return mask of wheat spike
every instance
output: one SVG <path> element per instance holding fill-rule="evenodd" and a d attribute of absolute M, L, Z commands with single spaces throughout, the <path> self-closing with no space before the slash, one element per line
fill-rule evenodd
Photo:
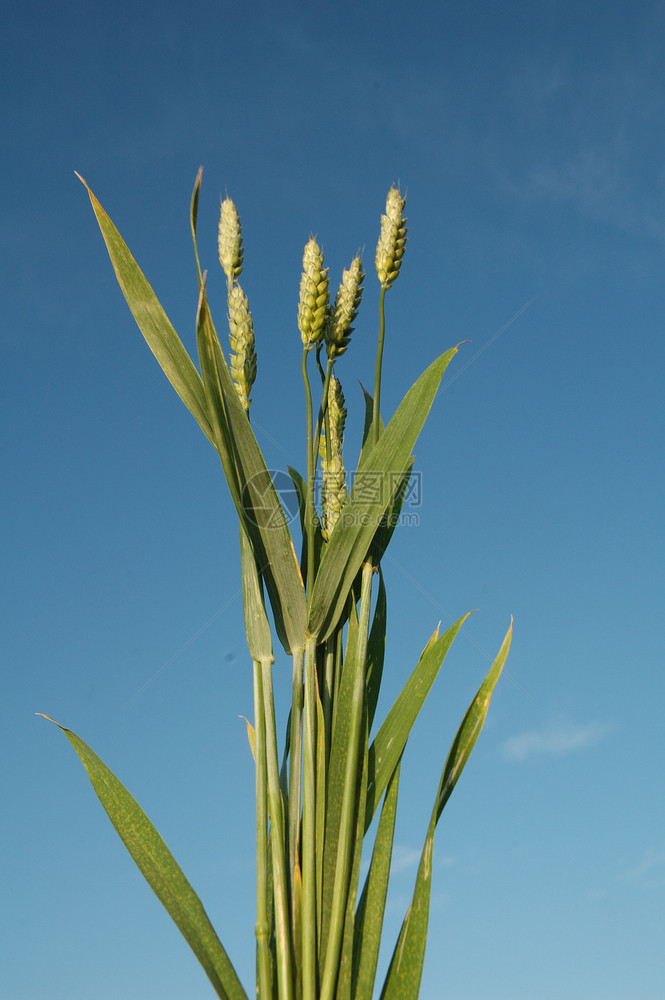
<path fill-rule="evenodd" d="M 399 189 L 392 186 L 387 197 L 385 214 L 381 218 L 380 236 L 377 246 L 375 261 L 378 278 L 383 288 L 389 288 L 398 275 L 407 240 L 407 219 L 403 215 L 406 199 L 402 197 Z"/>

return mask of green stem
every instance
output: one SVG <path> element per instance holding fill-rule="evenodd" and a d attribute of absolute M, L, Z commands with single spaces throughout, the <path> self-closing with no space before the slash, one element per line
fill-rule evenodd
<path fill-rule="evenodd" d="M 320 1000 L 334 1000 L 347 903 L 347 897 L 356 828 L 355 810 L 360 754 L 360 746 L 365 688 L 366 663 L 370 616 L 373 567 L 369 560 L 363 565 L 359 617 L 358 643 L 354 668 L 353 688 L 349 722 L 349 737 L 345 768 L 340 824 L 328 939 L 321 987 Z"/>
<path fill-rule="evenodd" d="M 379 306 L 379 330 L 376 361 L 373 406 L 372 437 L 373 444 L 377 443 L 379 438 L 380 416 L 380 401 L 381 383 L 382 363 L 385 329 L 385 295 L 387 288 L 382 285 L 380 293 Z"/>
<path fill-rule="evenodd" d="M 302 735 L 303 687 L 303 671 L 304 649 L 297 649 L 293 654 L 292 696 L 290 730 L 288 804 L 289 818 L 289 861 L 292 895 L 293 899 L 293 882 L 295 865 L 298 858 L 299 844 L 302 765 Z"/>
<path fill-rule="evenodd" d="M 273 873 L 278 1000 L 293 1000 L 293 990 L 291 944 L 283 805 L 279 777 L 271 660 L 265 659 L 260 662 L 260 684 L 262 691 L 265 721 L 267 777 Z"/>
<path fill-rule="evenodd" d="M 256 776 L 256 874 L 257 918 L 255 930 L 257 950 L 258 1000 L 271 1000 L 272 995 L 270 939 L 270 928 L 267 885 L 268 877 L 268 817 L 265 733 L 265 712 L 262 694 L 261 665 L 255 660 L 253 666 L 254 708 L 255 712 L 255 741 L 254 745 Z"/>
<path fill-rule="evenodd" d="M 336 638 L 335 653 L 334 679 L 333 696 L 333 707 L 331 733 L 331 741 L 333 732 L 334 732 L 340 685 L 343 660 L 343 632 L 342 628 L 338 628 L 335 634 Z"/>
<path fill-rule="evenodd" d="M 326 432 L 327 460 L 330 461 L 329 442 L 328 401 L 329 385 L 334 363 L 334 360 L 329 358 L 327 364 L 325 375 L 323 379 L 322 395 L 322 399 L 318 415 L 313 444 L 313 460 L 316 466 L 319 449 L 320 437 L 324 419 L 326 419 Z"/>
<path fill-rule="evenodd" d="M 306 434 L 307 456 L 307 489 L 305 509 L 305 526 L 307 545 L 307 592 L 310 597 L 314 582 L 315 568 L 314 537 L 314 477 L 315 461 L 313 451 L 313 430 L 312 401 L 310 385 L 307 370 L 307 359 L 308 351 L 305 347 L 302 358 L 302 371 L 306 400 Z"/>
<path fill-rule="evenodd" d="M 321 350 L 323 345 L 319 344 L 316 350 L 316 363 L 318 368 L 322 384 L 325 378 L 325 373 L 322 366 L 320 359 Z"/>
<path fill-rule="evenodd" d="M 313 1000 L 317 997 L 316 986 L 316 931 L 317 927 L 316 910 L 316 637 L 309 637 L 305 649 L 304 718 L 303 759 L 302 828 L 302 978 L 303 1000 Z"/>
<path fill-rule="evenodd" d="M 324 673 L 322 691 L 322 704 L 324 717 L 326 749 L 325 759 L 327 768 L 329 759 L 332 733 L 333 708 L 335 679 L 335 661 L 336 639 L 338 633 L 334 632 L 326 641 L 325 648 Z"/>

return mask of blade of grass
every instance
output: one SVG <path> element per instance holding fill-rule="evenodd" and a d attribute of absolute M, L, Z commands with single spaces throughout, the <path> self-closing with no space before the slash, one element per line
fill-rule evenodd
<path fill-rule="evenodd" d="M 210 391 L 215 388 L 210 362 L 207 367 L 208 383 L 206 387 L 150 286 L 117 229 L 84 180 L 80 178 L 86 187 L 120 287 L 141 332 L 165 374 L 222 458 L 229 488 L 237 508 L 243 499 L 243 489 L 256 519 L 267 558 L 259 560 L 270 567 L 266 581 L 281 641 L 289 649 L 304 645 L 306 606 L 300 571 L 281 506 L 245 413 L 239 401 L 213 326 L 204 292 L 199 307 L 200 343 L 202 334 L 208 338 L 210 356 L 216 366 L 225 406 L 218 400 L 214 417 L 222 436 L 214 430 L 210 406 Z M 243 476 L 234 476 L 232 469 L 233 456 L 228 454 L 232 440 L 241 460 Z M 197 177 L 192 203 L 192 224 L 194 241 L 200 177 Z M 249 529 L 255 544 L 256 532 Z"/>
<path fill-rule="evenodd" d="M 316 641 L 309 637 L 305 648 L 304 671 L 303 749 L 302 785 L 301 860 L 302 882 L 302 982 L 304 1000 L 315 1000 L 317 977 L 317 902 L 316 895 L 317 877 L 316 854 L 316 700 Z"/>
<path fill-rule="evenodd" d="M 224 948 L 219 940 L 199 899 L 158 832 L 133 797 L 91 748 L 73 732 L 44 715 L 61 730 L 70 742 L 84 766 L 92 785 L 116 831 L 152 889 L 176 924 L 204 969 L 218 996 L 224 1000 L 247 1000 L 247 996 Z"/>
<path fill-rule="evenodd" d="M 108 250 L 118 283 L 141 332 L 160 366 L 183 402 L 195 418 L 208 439 L 214 444 L 203 386 L 200 376 L 152 289 L 115 226 L 83 178 L 77 174 L 87 190 L 95 215 Z"/>
<path fill-rule="evenodd" d="M 385 513 L 372 545 L 373 556 L 378 563 L 382 559 L 400 519 L 402 507 L 406 497 L 415 457 L 411 456 L 404 471 L 400 477 L 397 488 Z"/>
<path fill-rule="evenodd" d="M 486 677 L 469 707 L 455 737 L 444 766 L 421 857 L 412 900 L 401 929 L 381 995 L 381 1000 L 417 1000 L 422 973 L 427 935 L 431 882 L 433 844 L 435 829 L 441 814 L 467 762 L 484 724 L 492 695 L 500 676 L 509 651 L 512 634 L 512 621 L 502 646 Z"/>
<path fill-rule="evenodd" d="M 272 1000 L 272 960 L 270 948 L 270 924 L 268 906 L 268 795 L 266 737 L 266 717 L 262 683 L 263 665 L 273 662 L 272 639 L 264 603 L 260 580 L 251 545 L 244 526 L 240 521 L 241 575 L 242 579 L 244 619 L 248 648 L 253 661 L 253 682 L 255 723 L 254 734 L 256 821 L 256 917 L 255 933 L 256 939 L 257 991 L 259 1000 Z"/>
<path fill-rule="evenodd" d="M 336 717 L 331 753 L 328 813 L 340 818 L 333 825 L 331 841 L 326 838 L 326 852 L 330 851 L 330 857 L 324 859 L 324 885 L 322 955 L 325 955 L 321 980 L 320 1000 L 334 1000 L 350 882 L 356 819 L 357 786 L 363 750 L 361 739 L 364 718 L 366 727 L 365 696 L 365 680 L 373 569 L 369 562 L 363 566 L 357 633 L 357 641 L 345 659 L 340 692 L 340 708 Z M 342 711 L 342 690 L 347 689 L 348 711 Z M 334 864 L 334 873 L 325 870 L 329 863 Z M 352 614 L 349 627 L 349 637 L 352 632 Z"/>
<path fill-rule="evenodd" d="M 366 690 L 368 721 L 368 731 L 371 731 L 379 695 L 384 660 L 387 622 L 387 604 L 385 584 L 382 571 L 379 566 L 379 587 L 376 605 L 368 643 Z"/>
<path fill-rule="evenodd" d="M 367 714 L 364 708 L 363 714 L 361 740 L 362 756 L 362 765 L 357 786 L 355 809 L 355 829 L 352 868 L 347 895 L 343 937 L 335 996 L 335 1000 L 351 1000 L 353 977 L 353 965 L 357 895 L 360 873 L 362 853 L 368 767 L 368 756 L 367 752 L 368 736 Z"/>
<path fill-rule="evenodd" d="M 413 448 L 431 407 L 445 370 L 458 348 L 453 348 L 434 361 L 409 390 L 377 443 L 363 452 L 352 487 L 323 555 L 311 596 L 308 629 L 322 643 L 333 630 L 345 605 L 347 595 L 366 556 L 377 529 L 398 488 Z"/>
<path fill-rule="evenodd" d="M 254 752 L 255 762 L 256 822 L 256 896 L 257 900 L 255 932 L 256 942 L 257 992 L 258 1000 L 272 1000 L 272 959 L 270 949 L 270 937 L 271 929 L 268 906 L 268 803 L 265 734 L 265 716 L 260 677 L 261 667 L 259 661 L 253 660 L 253 680 L 255 723 Z"/>
<path fill-rule="evenodd" d="M 296 980 L 295 996 L 301 1000 L 303 995 L 302 986 L 302 876 L 299 864 L 296 862 L 294 870 L 292 903 L 293 919 L 294 961 Z"/>
<path fill-rule="evenodd" d="M 338 693 L 335 699 L 335 712 L 327 779 L 328 783 L 326 809 L 324 852 L 321 947 L 320 960 L 325 956 L 330 919 L 340 826 L 340 820 L 345 778 L 346 749 L 350 739 L 350 720 L 353 697 L 353 684 L 356 652 L 358 644 L 358 619 L 354 602 L 350 602 L 350 612 L 345 654 Z M 324 970 L 321 960 L 320 973 Z"/>
<path fill-rule="evenodd" d="M 197 237 L 198 204 L 202 179 L 203 167 L 201 166 L 197 173 L 190 203 L 190 225 L 192 236 L 195 261 L 199 284 L 199 289 L 202 282 L 202 274 L 198 252 Z"/>
<path fill-rule="evenodd" d="M 302 891 L 302 883 L 299 856 L 300 846 L 301 793 L 302 775 L 302 742 L 304 695 L 304 650 L 294 652 L 292 660 L 292 697 L 288 728 L 289 755 L 288 804 L 288 835 L 289 863 L 292 891 L 294 891 L 295 869 L 297 865 L 300 875 L 300 885 Z"/>
<path fill-rule="evenodd" d="M 322 702 L 317 684 L 316 695 L 316 713 L 317 719 L 316 742 L 316 888 L 317 941 L 320 941 L 321 931 L 321 912 L 325 823 L 327 771 L 326 748 L 326 727 Z"/>
<path fill-rule="evenodd" d="M 274 662 L 271 631 L 266 612 L 259 574 L 251 544 L 244 526 L 241 522 L 240 527 L 241 570 L 243 597 L 243 607 L 246 638 L 252 660 Z"/>
<path fill-rule="evenodd" d="M 306 615 L 305 592 L 295 551 L 282 506 L 247 416 L 240 402 L 217 336 L 207 302 L 205 284 L 201 285 L 199 309 L 199 340 L 205 344 L 206 372 L 210 372 L 210 379 L 206 378 L 206 390 L 216 398 L 215 411 L 221 420 L 226 416 L 229 439 L 232 443 L 235 472 L 240 496 L 240 515 L 244 520 L 264 576 L 279 638 L 288 653 L 304 647 Z M 227 473 L 227 481 L 233 496 L 234 488 Z M 216 376 L 212 372 L 213 362 Z"/>
<path fill-rule="evenodd" d="M 301 529 L 302 537 L 301 576 L 306 576 L 307 554 L 307 533 L 305 529 L 305 521 L 307 501 L 307 484 L 301 475 L 292 467 L 288 465 L 288 471 L 296 492 L 299 506 L 299 521 Z M 314 526 L 314 538 L 315 566 L 320 563 L 322 549 L 325 544 L 317 511 L 313 508 L 312 515 Z"/>
<path fill-rule="evenodd" d="M 265 661 L 260 663 L 259 678 L 259 697 L 263 698 L 264 712 L 267 785 L 270 832 L 275 929 L 276 974 L 279 1000 L 293 1000 L 292 960 L 288 878 L 286 867 L 286 841 L 283 799 L 280 786 L 271 662 Z"/>
<path fill-rule="evenodd" d="M 353 1000 L 371 1000 L 374 988 L 388 887 L 392 854 L 399 784 L 400 763 L 398 763 L 393 772 L 387 787 L 369 868 L 358 907 L 355 924 L 353 960 L 352 994 Z"/>
<path fill-rule="evenodd" d="M 360 383 L 364 398 L 365 408 L 365 412 L 362 439 L 362 446 L 364 447 L 371 432 L 373 420 L 373 406 L 374 408 L 373 397 L 367 391 L 364 386 Z M 379 416 L 380 424 L 380 431 L 382 432 L 384 428 L 381 418 Z"/>
<path fill-rule="evenodd" d="M 248 512 L 249 488 L 244 478 L 222 388 L 220 383 L 218 359 L 221 349 L 207 306 L 204 281 L 201 283 L 197 315 L 197 342 L 205 392 L 210 416 L 214 443 L 221 460 L 230 494 L 235 505 L 242 531 L 252 548 L 262 566 L 280 640 L 287 650 L 290 640 L 298 636 L 301 625 L 297 620 L 293 621 L 287 608 L 286 619 L 282 611 L 282 592 L 295 593 L 302 588 L 298 566 L 296 575 L 292 571 L 290 554 L 295 559 L 292 542 L 279 501 L 257 445 L 258 457 L 254 476 L 262 481 L 261 495 L 266 505 L 258 517 L 255 510 Z M 304 592 L 300 620 L 304 620 Z M 243 413 L 241 418 L 254 436 Z M 225 369 L 226 363 L 222 356 L 221 363 Z M 293 608 L 298 609 L 297 598 Z"/>
<path fill-rule="evenodd" d="M 366 811 L 366 829 L 370 824 L 377 806 L 381 799 L 391 776 L 400 759 L 412 728 L 442 665 L 444 659 L 461 627 L 470 615 L 466 614 L 455 623 L 442 636 L 437 637 L 438 630 L 426 646 L 416 666 L 386 717 L 369 749 L 368 801 Z"/>
<path fill-rule="evenodd" d="M 214 340 L 208 325 L 204 306 L 205 298 L 204 286 L 202 282 L 199 295 L 196 320 L 196 330 L 197 346 L 208 413 L 213 435 L 212 440 L 220 458 L 231 497 L 236 508 L 241 525 L 245 521 L 241 493 L 241 487 L 236 466 L 233 441 L 229 428 L 227 415 L 222 394 L 219 388 L 214 346 Z M 251 531 L 252 525 L 247 525 L 246 530 Z"/>
<path fill-rule="evenodd" d="M 498 653 L 486 677 L 469 707 L 459 728 L 445 764 L 436 806 L 436 822 L 437 822 L 463 770 L 485 722 L 491 698 L 506 661 L 512 640 L 513 623 L 511 618 L 511 623 Z"/>

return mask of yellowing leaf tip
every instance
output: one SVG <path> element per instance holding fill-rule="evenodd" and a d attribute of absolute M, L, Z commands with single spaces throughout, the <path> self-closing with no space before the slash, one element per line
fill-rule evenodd
<path fill-rule="evenodd" d="M 64 732 L 68 732 L 68 730 L 63 726 L 51 717 L 43 713 L 36 712 L 35 715 L 42 717 L 46 719 L 54 724 Z"/>

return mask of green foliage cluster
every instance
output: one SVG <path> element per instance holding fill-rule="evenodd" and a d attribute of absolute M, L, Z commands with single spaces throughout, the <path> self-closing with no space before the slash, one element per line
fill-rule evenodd
<path fill-rule="evenodd" d="M 219 257 L 227 279 L 231 352 L 228 363 L 210 314 L 196 240 L 201 170 L 191 200 L 191 225 L 199 287 L 196 327 L 199 368 L 195 366 L 114 224 L 89 188 L 90 199 L 123 294 L 159 365 L 218 453 L 238 517 L 245 626 L 253 666 L 254 724 L 247 723 L 256 771 L 256 992 L 260 1000 L 370 1000 L 377 987 L 375 980 L 391 864 L 401 758 L 413 725 L 465 617 L 431 637 L 396 701 L 372 737 L 384 661 L 387 603 L 381 560 L 391 538 L 411 472 L 412 451 L 456 347 L 436 358 L 410 389 L 385 427 L 379 414 L 385 319 L 385 296 L 398 276 L 406 245 L 405 199 L 395 187 L 389 191 L 374 263 L 380 285 L 377 362 L 373 397 L 367 394 L 363 448 L 348 496 L 343 462 L 344 398 L 333 366 L 348 347 L 365 280 L 359 256 L 352 261 L 331 304 L 324 256 L 313 237 L 305 247 L 297 321 L 303 344 L 302 370 L 306 403 L 307 475 L 290 470 L 300 503 L 302 542 L 299 558 L 280 502 L 249 420 L 250 393 L 256 372 L 254 332 L 247 300 L 238 283 L 243 261 L 240 219 L 230 198 L 223 201 L 219 227 Z M 157 831 L 121 783 L 77 735 L 61 727 L 83 762 L 96 793 L 132 857 L 196 954 L 219 997 L 246 1000 L 246 993 L 199 900 Z M 435 826 L 479 735 L 510 646 L 512 625 L 488 674 L 462 720 L 444 764 L 424 842 L 414 890 L 380 994 L 382 1000 L 414 1000 L 418 996 L 426 942 Z M 273 696 L 273 630 L 292 662 L 292 702 L 280 756 Z M 361 853 L 373 816 L 381 808 L 364 885 L 360 886 Z M 313 408 L 308 359 L 313 351 L 321 386 L 320 404 Z M 316 510 L 314 484 L 319 464 L 324 476 L 321 513 Z M 362 481 L 382 484 L 370 496 Z"/>

